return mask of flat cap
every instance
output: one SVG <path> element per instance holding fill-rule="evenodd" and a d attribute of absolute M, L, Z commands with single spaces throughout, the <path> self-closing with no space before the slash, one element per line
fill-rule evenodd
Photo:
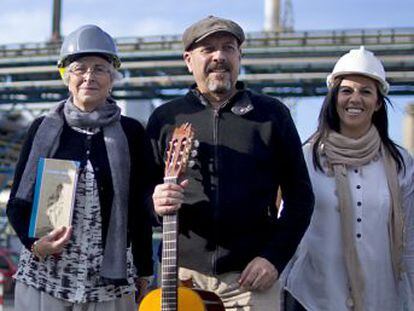
<path fill-rule="evenodd" d="M 245 39 L 244 31 L 238 24 L 230 20 L 213 16 L 211 15 L 193 24 L 187 28 L 183 34 L 182 39 L 184 45 L 184 49 L 187 51 L 193 44 L 199 42 L 208 36 L 217 32 L 227 32 L 233 35 L 238 40 L 239 44 L 243 43 Z"/>

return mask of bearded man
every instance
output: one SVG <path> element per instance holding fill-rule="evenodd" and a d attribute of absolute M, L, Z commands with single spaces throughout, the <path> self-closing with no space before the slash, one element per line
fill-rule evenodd
<path fill-rule="evenodd" d="M 179 279 L 184 280 L 191 279 L 195 287 L 215 292 L 222 300 L 226 310 L 279 310 L 278 291 L 278 276 L 294 253 L 310 221 L 314 200 L 312 189 L 302 152 L 301 143 L 288 109 L 277 99 L 250 91 L 238 79 L 241 63 L 241 46 L 245 39 L 244 30 L 236 23 L 227 19 L 210 16 L 190 26 L 183 34 L 184 60 L 195 82 L 186 95 L 165 104 L 156 109 L 150 118 L 147 129 L 155 150 L 157 163 L 162 167 L 173 128 L 187 121 L 193 125 L 199 145 L 195 165 L 188 169 L 184 180 L 180 184 L 163 183 L 154 188 L 153 201 L 156 214 L 161 217 L 179 210 Z M 284 209 L 278 214 L 275 203 L 279 186 L 283 192 Z"/>

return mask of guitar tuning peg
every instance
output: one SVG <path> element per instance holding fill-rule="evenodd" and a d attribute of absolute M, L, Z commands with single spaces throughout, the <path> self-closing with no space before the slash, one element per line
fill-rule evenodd
<path fill-rule="evenodd" d="M 200 144 L 198 140 L 196 138 L 193 142 L 193 146 L 196 148 L 198 148 Z"/>
<path fill-rule="evenodd" d="M 188 167 L 190 167 L 191 168 L 195 166 L 195 161 L 194 160 L 190 160 L 188 163 Z"/>
<path fill-rule="evenodd" d="M 195 158 L 198 154 L 197 150 L 192 150 L 190 155 L 191 155 L 192 158 Z"/>

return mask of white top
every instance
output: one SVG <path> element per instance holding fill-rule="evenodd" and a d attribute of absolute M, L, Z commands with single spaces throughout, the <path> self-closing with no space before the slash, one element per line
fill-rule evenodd
<path fill-rule="evenodd" d="M 355 242 L 365 278 L 365 311 L 400 310 L 403 303 L 410 306 L 409 310 L 414 310 L 414 303 L 405 301 L 407 297 L 414 297 L 414 160 L 406 151 L 401 149 L 406 166 L 406 174 L 399 173 L 399 183 L 402 190 L 403 206 L 406 228 L 406 246 L 404 256 L 406 271 L 401 282 L 395 284 L 393 273 L 389 243 L 388 226 L 388 221 L 390 210 L 390 196 L 383 164 L 381 157 L 377 157 L 367 165 L 348 169 L 348 177 L 350 185 L 354 215 L 354 232 Z M 333 310 L 338 311 L 351 309 L 353 302 L 349 297 L 348 282 L 344 262 L 342 247 L 340 216 L 338 205 L 338 200 L 335 194 L 335 179 L 314 168 L 312 160 L 312 151 L 310 145 L 305 145 L 304 152 L 315 196 L 315 206 L 310 225 L 296 253 L 284 272 L 286 289 L 308 310 Z M 322 165 L 326 162 L 322 158 Z"/>

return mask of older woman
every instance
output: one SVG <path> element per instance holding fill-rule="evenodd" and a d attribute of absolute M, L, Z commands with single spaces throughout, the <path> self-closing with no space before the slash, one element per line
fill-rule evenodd
<path fill-rule="evenodd" d="M 409 300 L 414 297 L 414 161 L 407 151 L 395 144 L 388 135 L 387 105 L 389 101 L 386 96 L 389 88 L 381 62 L 369 51 L 363 47 L 351 51 L 340 58 L 328 80 L 329 92 L 326 97 L 320 114 L 318 128 L 305 145 L 304 152 L 311 178 L 316 200 L 312 222 L 286 272 L 286 310 L 401 310 L 408 307 L 410 311 L 414 306 Z"/>
<path fill-rule="evenodd" d="M 115 44 L 112 38 L 97 26 L 87 24 L 68 35 L 62 45 L 59 67 L 64 82 L 68 87 L 70 96 L 55 107 L 45 116 L 35 120 L 30 128 L 18 162 L 13 186 L 7 210 L 10 221 L 25 247 L 22 251 L 16 278 L 15 310 L 26 311 L 92 310 L 101 311 L 135 310 L 135 285 L 136 271 L 140 277 L 138 284 L 144 284 L 143 278 L 152 275 L 152 254 L 150 210 L 147 201 L 152 192 L 154 176 L 151 148 L 143 127 L 135 120 L 122 116 L 118 107 L 110 95 L 114 81 L 120 79 L 120 73 L 116 70 L 120 65 Z M 40 157 L 73 160 L 81 162 L 75 197 L 72 226 L 57 228 L 48 235 L 37 240 L 28 237 L 29 220 L 32 208 L 34 183 L 37 164 Z"/>

